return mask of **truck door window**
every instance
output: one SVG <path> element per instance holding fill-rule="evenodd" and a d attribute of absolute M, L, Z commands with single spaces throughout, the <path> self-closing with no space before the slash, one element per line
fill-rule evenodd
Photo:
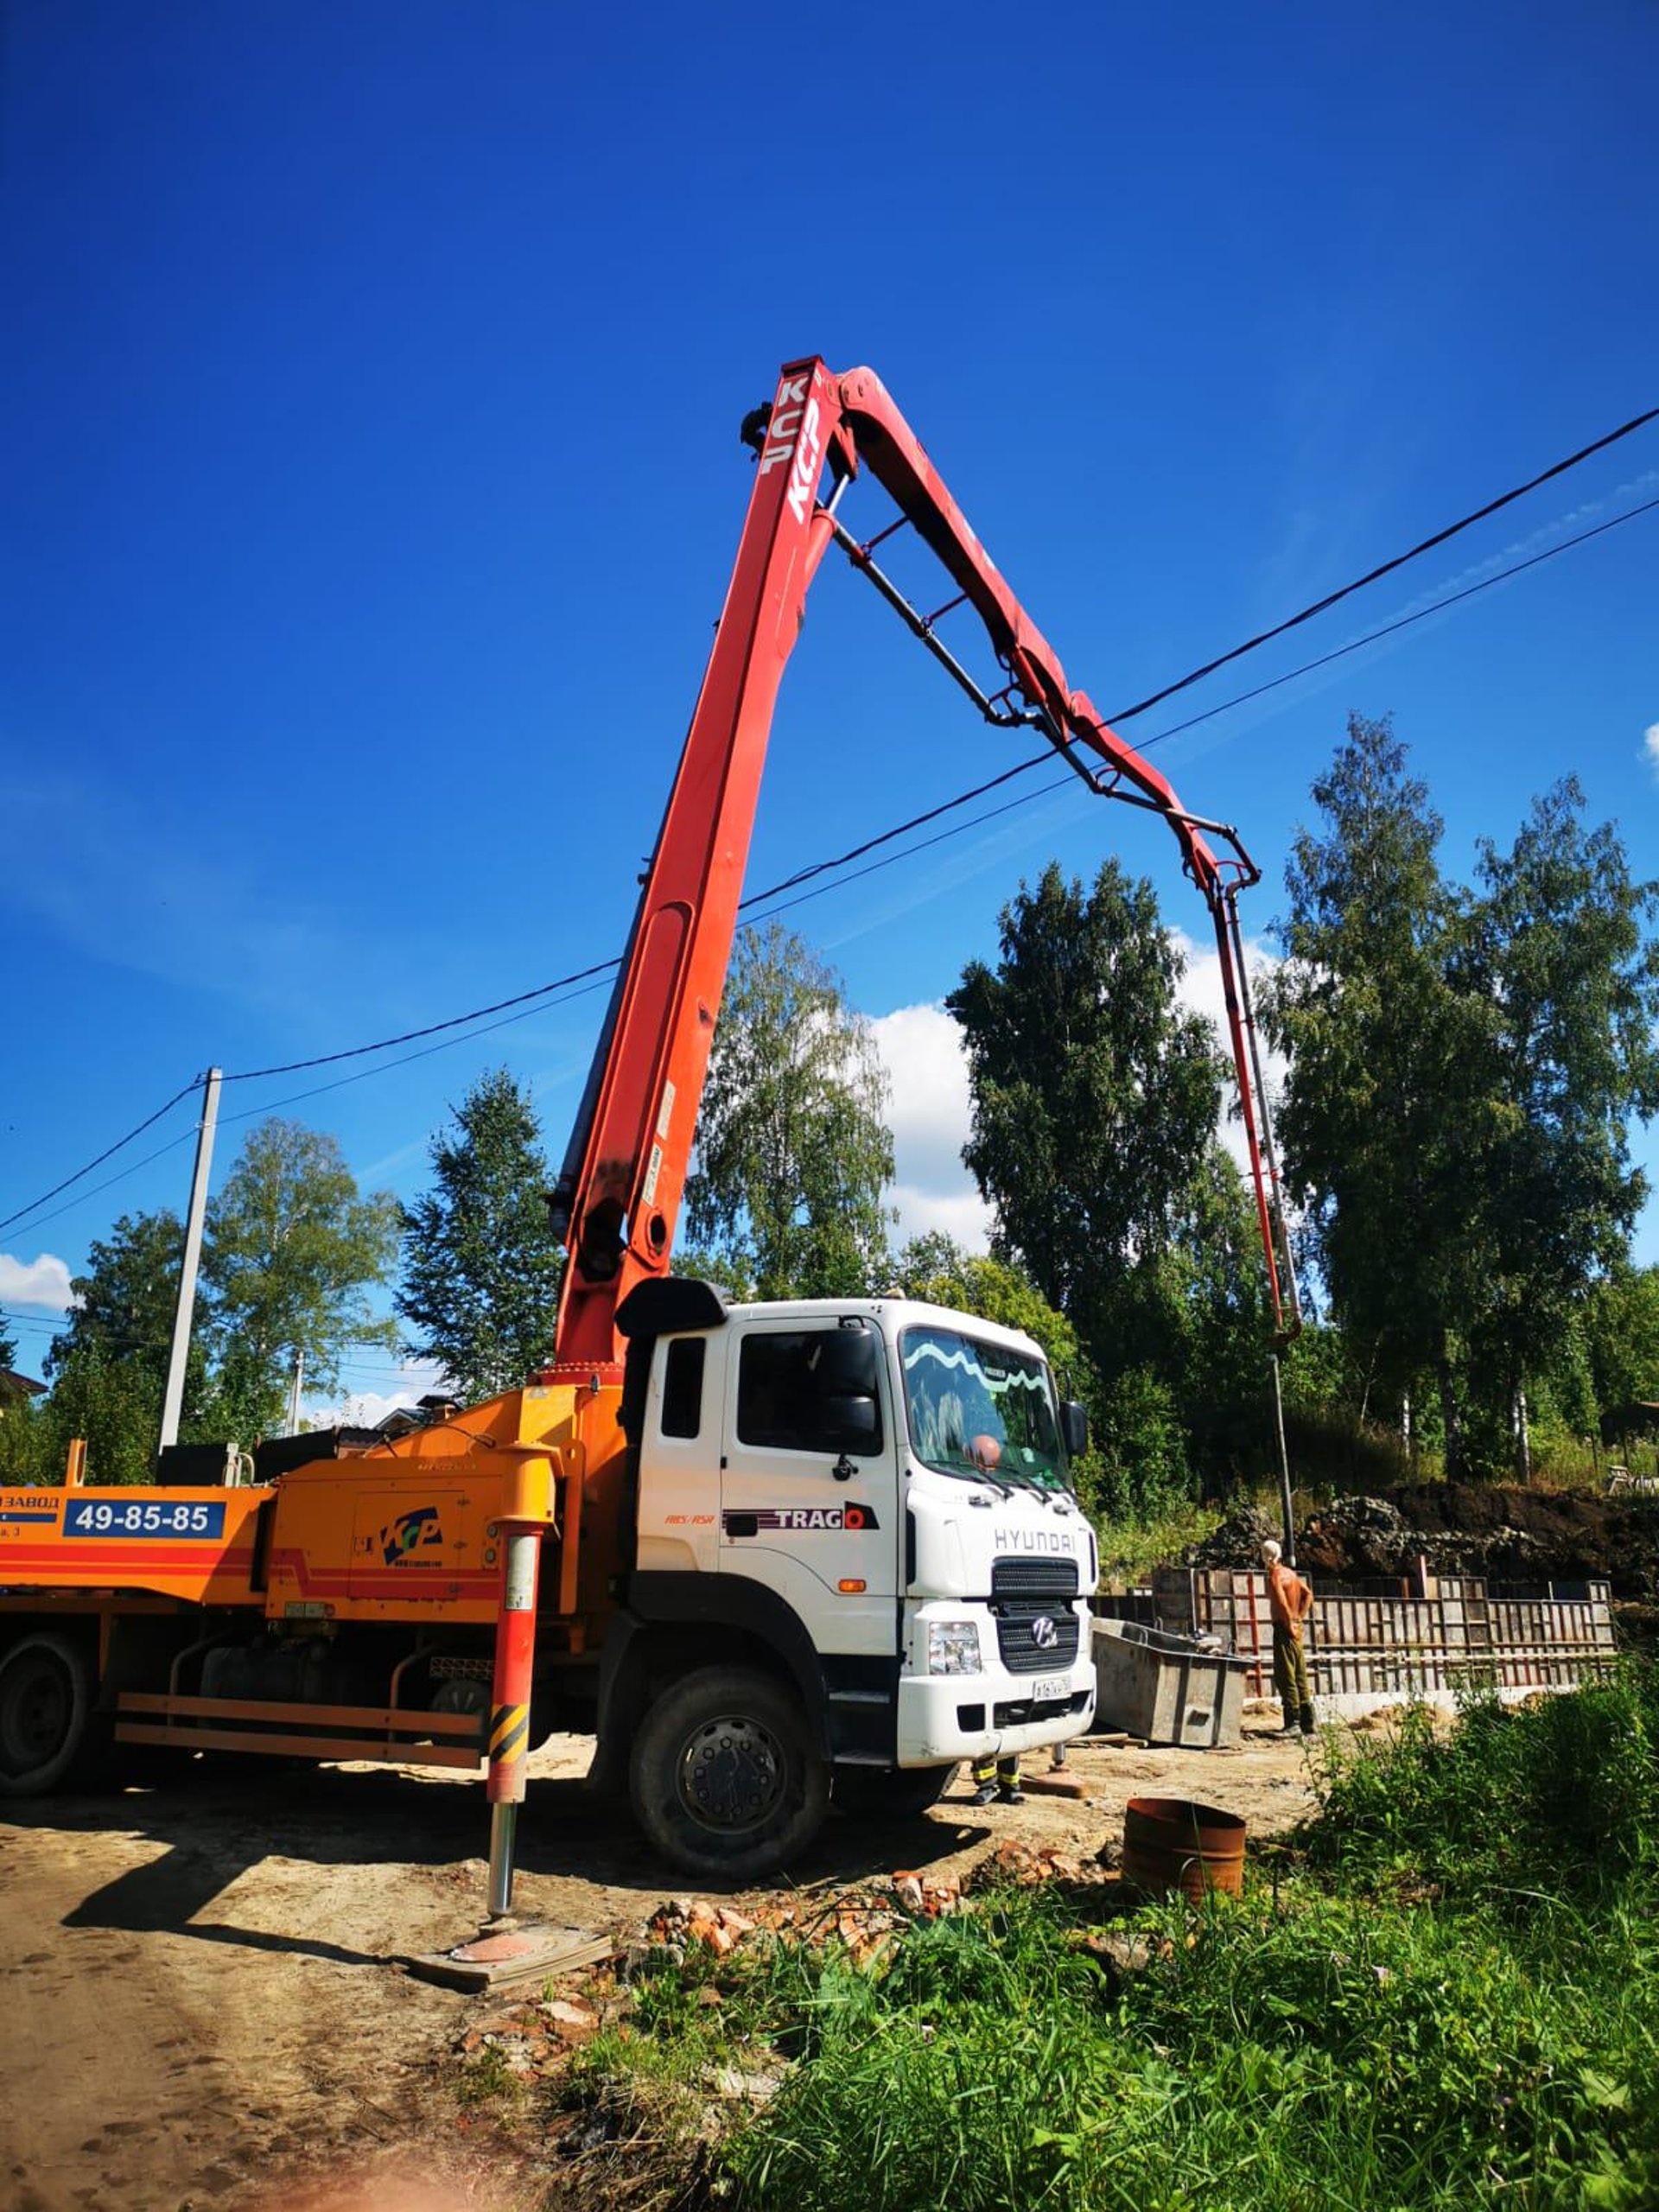
<path fill-rule="evenodd" d="M 838 1334 L 832 1329 L 760 1333 L 747 1338 L 741 1347 L 737 1395 L 737 1439 L 741 1444 L 758 1448 L 836 1456 L 848 1447 L 844 1406 L 825 1353 Z M 880 1452 L 882 1440 L 878 1404 L 874 1433 L 852 1448 L 861 1455 Z"/>
<path fill-rule="evenodd" d="M 662 1395 L 661 1432 L 666 1437 L 694 1439 L 700 1433 L 706 1341 L 702 1335 L 670 1339 L 666 1348 Z"/>

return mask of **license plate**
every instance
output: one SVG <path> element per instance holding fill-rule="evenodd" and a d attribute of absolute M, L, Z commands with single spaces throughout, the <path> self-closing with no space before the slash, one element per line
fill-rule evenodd
<path fill-rule="evenodd" d="M 1033 1697 L 1037 1701 L 1046 1702 L 1068 1698 L 1071 1693 L 1071 1684 L 1068 1677 L 1065 1675 L 1038 1677 L 1033 1684 Z"/>

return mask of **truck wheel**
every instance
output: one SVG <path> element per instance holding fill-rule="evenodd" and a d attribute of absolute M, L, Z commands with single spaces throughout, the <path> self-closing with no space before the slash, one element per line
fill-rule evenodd
<path fill-rule="evenodd" d="M 957 1769 L 952 1765 L 914 1770 L 886 1770 L 856 1767 L 837 1767 L 833 1777 L 832 1800 L 836 1808 L 853 1818 L 899 1821 L 918 1817 L 938 1802 Z"/>
<path fill-rule="evenodd" d="M 56 1786 L 68 1770 L 82 1745 L 92 1703 L 92 1675 L 85 1653 L 70 1639 L 53 1632 L 41 1632 L 25 1637 L 0 1656 L 0 1799 L 44 1794 Z"/>
<path fill-rule="evenodd" d="M 804 1850 L 821 1827 L 829 1796 L 829 1773 L 798 1700 L 785 1687 L 760 1671 L 735 1666 L 711 1666 L 696 1671 L 671 1686 L 647 1712 L 634 1740 L 630 1764 L 630 1794 L 635 1815 L 652 1845 L 678 1869 L 708 1878 L 742 1881 L 773 1872 Z"/>

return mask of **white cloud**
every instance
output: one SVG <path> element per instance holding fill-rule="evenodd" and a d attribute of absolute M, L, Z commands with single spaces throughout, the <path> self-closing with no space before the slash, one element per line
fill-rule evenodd
<path fill-rule="evenodd" d="M 903 1183 L 894 1183 L 888 1194 L 898 1215 L 896 1238 L 899 1244 L 923 1235 L 941 1231 L 969 1253 L 983 1253 L 988 1249 L 993 1213 L 963 1174 L 968 1186 L 958 1192 L 944 1193 L 928 1192 Z"/>
<path fill-rule="evenodd" d="M 417 1394 L 401 1391 L 388 1395 L 367 1391 L 348 1395 L 335 1403 L 305 1402 L 304 1416 L 307 1425 L 315 1427 L 331 1427 L 337 1425 L 367 1428 L 376 1427 L 384 1417 L 395 1409 L 415 1406 Z"/>
<path fill-rule="evenodd" d="M 899 1213 L 898 1235 L 901 1241 L 930 1231 L 944 1230 L 972 1251 L 987 1249 L 991 1217 L 960 1159 L 970 1132 L 971 1106 L 966 1057 L 959 1026 L 940 1004 L 924 1003 L 895 1010 L 872 1021 L 873 1036 L 890 1079 L 888 1120 L 894 1141 L 895 1181 L 891 1196 Z"/>
<path fill-rule="evenodd" d="M 77 1302 L 71 1290 L 69 1268 L 64 1261 L 48 1253 L 41 1253 L 32 1264 L 0 1252 L 0 1304 L 35 1306 L 60 1313 L 69 1313 Z"/>
<path fill-rule="evenodd" d="M 1659 721 L 1649 726 L 1644 734 L 1644 749 L 1649 764 L 1659 778 Z"/>
<path fill-rule="evenodd" d="M 951 1189 L 967 1179 L 960 1153 L 970 1133 L 971 1102 L 967 1059 L 960 1027 L 941 1004 L 925 1003 L 897 1009 L 873 1021 L 874 1037 L 891 1082 L 887 1118 L 894 1137 L 898 1179 L 925 1190 Z"/>

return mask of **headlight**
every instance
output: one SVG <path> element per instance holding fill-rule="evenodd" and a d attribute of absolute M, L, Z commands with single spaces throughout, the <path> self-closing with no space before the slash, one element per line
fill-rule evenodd
<path fill-rule="evenodd" d="M 978 1625 L 973 1620 L 958 1621 L 932 1621 L 928 1624 L 927 1671 L 930 1675 L 976 1675 L 982 1670 L 982 1651 Z"/>

